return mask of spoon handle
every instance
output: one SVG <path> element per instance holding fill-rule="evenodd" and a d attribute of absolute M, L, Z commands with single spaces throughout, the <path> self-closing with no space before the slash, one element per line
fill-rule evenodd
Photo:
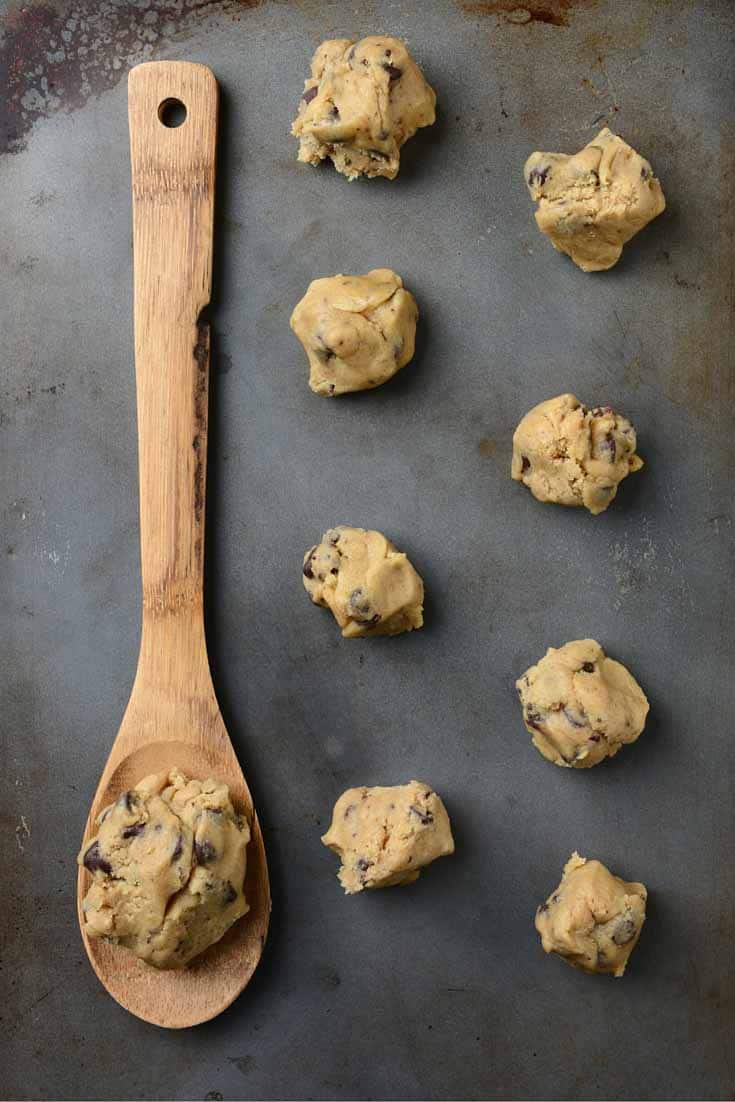
<path fill-rule="evenodd" d="M 209 361 L 209 325 L 199 318 L 211 291 L 218 87 L 213 73 L 203 65 L 177 61 L 144 63 L 131 70 L 128 85 L 133 207 L 135 357 L 138 419 L 143 630 L 140 674 L 147 658 L 173 676 L 171 651 L 179 644 L 203 651 L 203 579 Z"/>

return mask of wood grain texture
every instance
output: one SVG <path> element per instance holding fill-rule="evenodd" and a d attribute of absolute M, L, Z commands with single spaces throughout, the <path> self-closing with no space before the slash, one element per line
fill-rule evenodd
<path fill-rule="evenodd" d="M 81 867 L 78 880 L 78 912 L 84 942 L 94 970 L 111 995 L 131 1013 L 163 1027 L 182 1028 L 210 1019 L 228 1006 L 247 984 L 262 954 L 270 912 L 269 881 L 261 831 L 248 787 L 221 717 L 210 674 L 204 629 L 203 588 L 209 358 L 209 328 L 199 317 L 210 298 L 211 287 L 218 91 L 213 73 L 204 66 L 183 62 L 154 62 L 135 67 L 129 75 L 129 114 L 133 190 L 135 355 L 139 446 L 141 555 L 143 616 L 140 655 L 131 698 L 93 800 L 84 838 L 91 836 L 98 812 L 144 776 L 177 766 L 193 777 L 212 776 L 228 784 L 235 807 L 247 815 L 252 829 L 245 889 L 250 910 L 222 939 L 180 972 L 158 972 L 123 949 L 86 937 L 81 904 L 91 876 Z M 161 105 L 174 98 L 186 106 L 186 120 L 176 128 L 165 127 L 158 114 Z"/>

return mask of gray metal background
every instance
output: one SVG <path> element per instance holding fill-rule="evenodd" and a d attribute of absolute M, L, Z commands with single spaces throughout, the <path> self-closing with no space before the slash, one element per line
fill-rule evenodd
<path fill-rule="evenodd" d="M 718 1098 L 735 1091 L 735 875 L 732 862 L 734 773 L 732 435 L 735 256 L 734 6 L 728 2 L 527 3 L 526 16 L 493 12 L 518 5 L 380 0 L 209 5 L 24 1 L 5 10 L 5 152 L 0 160 L 2 695 L 2 1094 L 14 1098 Z M 138 650 L 139 589 L 126 68 L 146 56 L 195 59 L 212 66 L 222 86 L 209 499 L 208 624 L 213 670 L 224 714 L 262 816 L 273 886 L 273 923 L 265 957 L 248 991 L 218 1021 L 185 1033 L 165 1033 L 131 1018 L 105 994 L 88 966 L 76 928 L 74 858 L 92 793 L 127 700 Z M 378 32 L 404 36 L 439 94 L 439 122 L 407 145 L 399 181 L 349 184 L 330 170 L 298 166 L 289 129 L 312 51 L 323 37 Z M 605 118 L 652 161 L 667 194 L 668 211 L 629 245 L 614 272 L 585 276 L 537 233 L 520 169 L 532 149 L 577 150 Z M 313 276 L 394 266 L 421 304 L 420 339 L 416 361 L 380 391 L 330 402 L 309 393 L 305 358 L 287 326 L 290 310 Z M 590 773 L 556 770 L 537 754 L 522 726 L 512 682 L 548 646 L 590 634 L 630 667 L 651 697 L 650 723 L 639 743 Z M 511 431 L 531 404 L 568 389 L 588 403 L 611 402 L 633 418 L 646 464 L 601 518 L 541 505 L 509 478 Z M 451 811 L 458 850 L 410 888 L 345 899 L 335 879 L 336 859 L 318 842 L 334 800 L 347 785 L 403 782 L 415 776 L 436 785 Z M 327 526 L 344 522 L 381 529 L 408 552 L 427 582 L 426 630 L 392 640 L 342 641 L 330 616 L 310 605 L 300 583 L 300 556 Z M 650 887 L 649 919 L 624 981 L 587 977 L 542 954 L 532 918 L 574 847 Z"/>

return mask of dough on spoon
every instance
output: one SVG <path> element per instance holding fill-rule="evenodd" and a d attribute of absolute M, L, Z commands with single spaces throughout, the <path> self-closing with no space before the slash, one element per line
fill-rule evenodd
<path fill-rule="evenodd" d="M 412 294 L 404 288 L 400 276 L 388 269 L 375 269 L 362 276 L 337 275 L 312 281 L 306 293 L 293 310 L 289 324 L 306 352 L 310 366 L 309 385 L 315 393 L 329 397 L 376 387 L 387 381 L 413 358 L 418 308 Z"/>
<path fill-rule="evenodd" d="M 321 840 L 342 859 L 338 877 L 347 895 L 367 889 L 409 884 L 418 878 L 421 869 L 437 858 L 455 852 L 448 814 L 440 797 L 426 784 L 412 779 L 408 784 L 388 787 L 359 787 L 346 790 L 335 805 L 330 828 Z"/>
<path fill-rule="evenodd" d="M 556 249 L 568 255 L 585 272 L 609 269 L 619 260 L 624 244 L 666 208 L 661 186 L 650 165 L 621 138 L 605 127 L 587 146 L 575 155 L 535 152 L 526 161 L 524 175 L 531 197 L 539 203 L 534 217 L 540 229 L 549 238 Z"/>
<path fill-rule="evenodd" d="M 91 937 L 103 937 L 127 948 L 148 963 L 162 969 L 179 968 L 222 937 L 229 927 L 249 910 L 243 891 L 246 867 L 246 847 L 251 834 L 247 822 L 234 811 L 227 786 L 212 779 L 191 781 L 175 767 L 167 774 L 149 775 L 103 810 L 97 820 L 99 832 L 84 847 L 77 860 L 94 876 L 83 902 L 86 932 Z"/>
<path fill-rule="evenodd" d="M 638 683 L 623 665 L 607 656 L 596 641 L 587 639 L 570 642 L 558 649 L 549 648 L 545 656 L 516 682 L 526 728 L 532 736 L 533 743 L 543 756 L 557 765 L 578 768 L 589 768 L 616 754 L 623 745 L 635 742 L 644 729 L 649 703 Z"/>
<path fill-rule="evenodd" d="M 328 530 L 320 543 L 306 552 L 302 573 L 304 585 L 312 601 L 331 610 L 345 637 L 356 637 L 399 634 L 422 626 L 424 589 L 422 580 L 404 553 L 400 552 L 382 533 L 342 525 Z"/>
<path fill-rule="evenodd" d="M 623 975 L 629 958 L 638 940 L 645 918 L 647 891 L 643 884 L 625 881 L 612 874 L 600 861 L 583 859 L 575 851 L 565 866 L 561 883 L 552 895 L 538 908 L 535 921 L 545 952 L 554 952 L 572 966 L 589 973 L 607 973 L 619 978 Z"/>
<path fill-rule="evenodd" d="M 524 416 L 514 433 L 511 475 L 513 479 L 524 483 L 538 500 L 570 506 L 584 506 L 595 516 L 604 511 L 616 495 L 619 483 L 629 474 L 642 468 L 644 462 L 636 453 L 636 432 L 629 420 L 606 405 L 589 409 L 572 394 L 564 394 L 538 404 Z"/>
<path fill-rule="evenodd" d="M 403 43 L 390 36 L 371 36 L 354 43 L 348 39 L 327 40 L 318 47 L 311 64 L 311 77 L 306 81 L 297 116 L 292 126 L 292 134 L 300 139 L 298 161 L 314 164 L 330 157 L 337 170 L 351 180 L 359 176 L 395 178 L 399 170 L 401 147 L 419 128 L 434 124 L 436 96 Z"/>

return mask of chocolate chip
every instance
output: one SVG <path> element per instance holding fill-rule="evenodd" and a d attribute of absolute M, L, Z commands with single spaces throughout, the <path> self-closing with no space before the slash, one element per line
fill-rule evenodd
<path fill-rule="evenodd" d="M 602 735 L 599 733 L 594 733 L 589 736 L 589 741 L 596 743 L 601 741 Z"/>
<path fill-rule="evenodd" d="M 210 842 L 206 841 L 199 842 L 195 841 L 194 846 L 194 850 L 196 858 L 198 864 L 202 865 L 206 865 L 217 857 L 217 853 L 214 846 Z"/>
<path fill-rule="evenodd" d="M 369 868 L 375 863 L 370 861 L 363 857 L 360 857 L 356 862 L 356 867 L 362 874 L 366 873 Z"/>
<path fill-rule="evenodd" d="M 324 343 L 321 338 L 317 335 L 317 339 L 322 343 L 314 348 L 314 352 L 322 362 L 327 362 L 336 356 L 335 351 Z"/>
<path fill-rule="evenodd" d="M 526 456 L 522 456 L 522 473 L 529 469 L 531 465 L 530 460 Z"/>
<path fill-rule="evenodd" d="M 616 444 L 612 433 L 608 433 L 605 440 L 606 448 L 610 455 L 610 462 L 614 462 L 616 458 Z"/>
<path fill-rule="evenodd" d="M 176 844 L 171 857 L 171 863 L 175 862 L 181 855 L 183 851 L 183 835 L 179 833 Z"/>
<path fill-rule="evenodd" d="M 146 825 L 145 822 L 138 822 L 122 830 L 122 839 L 127 839 L 139 836 L 144 830 Z"/>
<path fill-rule="evenodd" d="M 328 391 L 329 396 L 333 396 L 336 388 L 335 384 L 329 384 Z"/>
<path fill-rule="evenodd" d="M 338 575 L 339 571 L 339 567 L 335 567 L 331 568 L 330 573 L 333 575 Z"/>
<path fill-rule="evenodd" d="M 623 917 L 617 924 L 612 936 L 613 942 L 617 945 L 623 945 L 628 943 L 637 934 L 636 925 L 633 919 L 629 917 Z"/>
<path fill-rule="evenodd" d="M 123 792 L 118 799 L 117 804 L 129 812 L 133 812 L 137 801 L 137 796 L 131 791 Z"/>
<path fill-rule="evenodd" d="M 311 102 L 314 99 L 318 92 L 318 86 L 313 86 L 312 88 L 308 89 L 303 93 L 302 100 L 307 104 Z"/>
<path fill-rule="evenodd" d="M 365 596 L 364 591 L 360 588 L 356 588 L 350 595 L 348 599 L 348 611 L 351 617 L 356 621 L 360 623 L 376 623 L 380 620 L 380 615 L 373 612 L 369 599 Z"/>
<path fill-rule="evenodd" d="M 641 169 L 641 178 L 646 181 L 652 178 L 653 174 L 651 167 L 647 165 L 643 165 Z"/>
<path fill-rule="evenodd" d="M 223 896 L 223 905 L 227 906 L 236 900 L 237 896 L 237 893 L 230 881 L 226 881 L 225 884 Z"/>
<path fill-rule="evenodd" d="M 334 104 L 332 104 L 329 113 L 330 117 L 336 119 L 340 118 L 340 113 L 338 107 Z"/>
<path fill-rule="evenodd" d="M 388 131 L 384 130 L 382 130 L 378 135 L 378 139 L 382 141 L 384 141 L 388 139 L 389 135 Z"/>
<path fill-rule="evenodd" d="M 584 712 L 576 713 L 565 707 L 563 713 L 569 724 L 574 727 L 580 729 L 587 726 L 587 718 Z"/>
<path fill-rule="evenodd" d="M 93 873 L 98 870 L 108 875 L 112 875 L 112 868 L 110 864 L 101 852 L 99 842 L 95 841 L 88 849 L 85 854 L 82 862 L 87 870 Z"/>
<path fill-rule="evenodd" d="M 593 662 L 586 662 L 582 664 L 581 670 L 585 672 L 590 673 L 594 672 L 595 668 Z"/>
<path fill-rule="evenodd" d="M 383 69 L 387 72 L 391 83 L 398 80 L 402 75 L 403 71 L 399 68 L 388 62 L 384 62 L 382 65 Z"/>
<path fill-rule="evenodd" d="M 370 605 L 366 602 L 359 604 L 357 603 L 363 600 L 363 589 L 358 588 L 353 590 L 349 597 L 350 611 L 367 611 Z"/>
<path fill-rule="evenodd" d="M 525 718 L 526 724 L 533 729 L 538 731 L 542 731 L 541 725 L 543 718 L 540 713 L 536 712 L 531 709 L 526 711 Z"/>
<path fill-rule="evenodd" d="M 312 565 L 314 554 L 316 550 L 316 545 L 309 552 L 302 571 L 303 575 L 308 579 L 313 579 L 314 575 Z"/>
<path fill-rule="evenodd" d="M 392 55 L 392 50 L 388 48 L 384 51 L 386 57 L 391 57 Z"/>
<path fill-rule="evenodd" d="M 547 178 L 550 171 L 550 166 L 547 166 L 542 169 L 535 168 L 530 171 L 528 181 L 529 186 L 543 186 Z"/>
<path fill-rule="evenodd" d="M 420 820 L 423 825 L 427 825 L 433 822 L 434 818 L 432 812 L 428 811 L 424 811 L 412 804 L 409 808 L 409 814 L 413 814 Z"/>
<path fill-rule="evenodd" d="M 343 817 L 347 819 L 356 808 L 356 804 L 352 803 L 345 809 Z"/>
<path fill-rule="evenodd" d="M 546 901 L 537 908 L 537 913 L 543 913 L 549 910 L 549 904 Z"/>

